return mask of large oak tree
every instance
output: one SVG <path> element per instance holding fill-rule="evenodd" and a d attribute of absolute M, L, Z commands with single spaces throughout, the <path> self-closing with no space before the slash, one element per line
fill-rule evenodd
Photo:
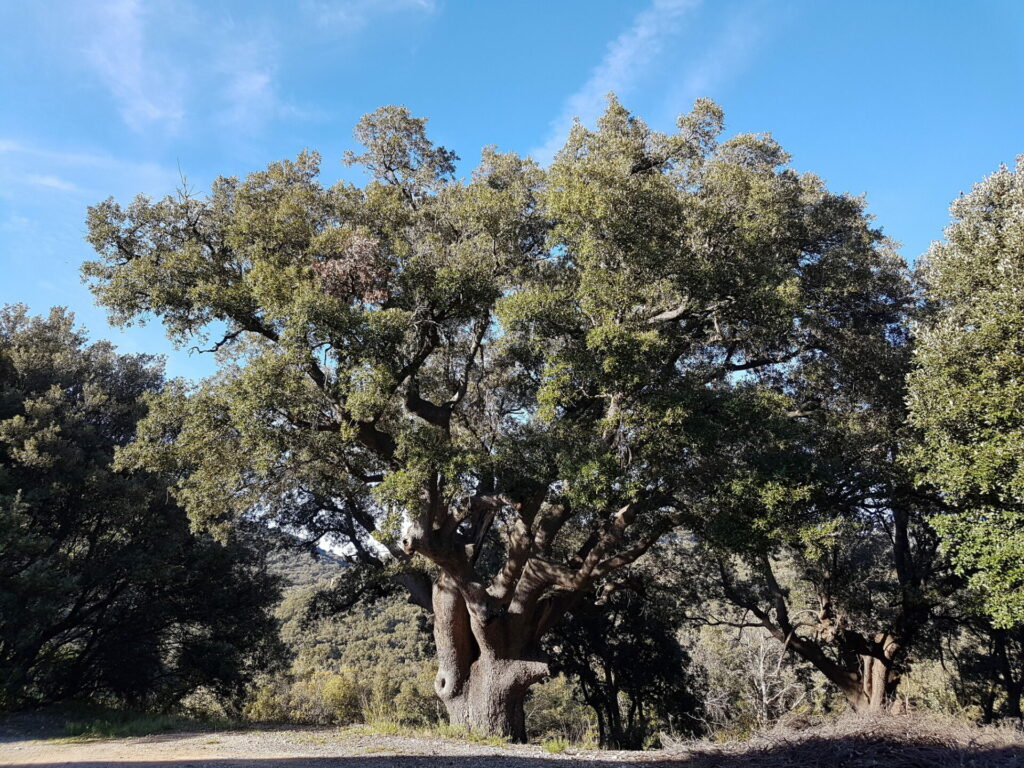
<path fill-rule="evenodd" d="M 713 514 L 718 474 L 753 413 L 778 396 L 755 384 L 756 371 L 783 370 L 809 356 L 844 363 L 840 352 L 853 338 L 882 332 L 882 324 L 861 321 L 890 311 L 885 285 L 902 266 L 864 214 L 863 200 L 829 193 L 820 179 L 791 171 L 784 151 L 768 135 L 744 135 L 719 143 L 723 115 L 715 104 L 701 100 L 670 135 L 653 131 L 613 100 L 594 131 L 577 124 L 550 167 L 488 149 L 468 180 L 455 178 L 455 155 L 427 140 L 423 120 L 390 106 L 365 117 L 355 130 L 366 152 L 347 158 L 369 172 L 366 186 L 318 183 L 319 156 L 307 152 L 242 179 L 220 178 L 207 196 L 102 203 L 89 210 L 89 237 L 101 257 L 84 267 L 93 289 L 117 323 L 157 315 L 178 343 L 209 344 L 223 363 L 217 376 L 154 402 L 143 440 L 123 461 L 178 471 L 177 497 L 199 523 L 225 528 L 237 517 L 258 517 L 347 544 L 355 561 L 394 571 L 433 612 L 439 667 L 435 686 L 453 721 L 522 739 L 525 693 L 549 671 L 539 641 L 555 623 L 670 531 Z M 431 585 L 401 567 L 413 556 L 430 563 Z"/>

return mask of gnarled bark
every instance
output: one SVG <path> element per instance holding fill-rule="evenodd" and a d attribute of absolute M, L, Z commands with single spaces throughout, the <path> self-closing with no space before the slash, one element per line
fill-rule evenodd
<path fill-rule="evenodd" d="M 405 554 L 419 553 L 437 565 L 440 571 L 432 593 L 435 638 L 439 664 L 434 690 L 445 705 L 451 722 L 523 742 L 526 737 L 524 702 L 530 687 L 550 674 L 539 644 L 546 632 L 580 601 L 596 581 L 639 558 L 677 520 L 659 499 L 643 504 L 663 512 L 644 535 L 631 539 L 627 532 L 642 505 L 633 504 L 607 509 L 607 519 L 565 563 L 551 557 L 552 542 L 570 515 L 567 504 L 545 503 L 549 488 L 544 486 L 521 493 L 478 492 L 461 505 L 453 506 L 446 502 L 442 479 L 436 475 L 429 480 L 418 513 L 403 532 L 401 544 Z M 513 523 L 506 528 L 506 560 L 490 579 L 476 569 L 476 561 L 498 511 L 514 514 Z"/>
<path fill-rule="evenodd" d="M 439 666 L 434 689 L 445 706 L 452 724 L 464 726 L 483 733 L 501 735 L 518 742 L 526 741 L 525 700 L 530 687 L 548 676 L 548 665 L 537 651 L 528 646 L 531 634 L 514 625 L 507 615 L 497 617 L 485 624 L 471 615 L 465 599 L 451 577 L 441 574 L 434 588 L 434 630 Z"/>

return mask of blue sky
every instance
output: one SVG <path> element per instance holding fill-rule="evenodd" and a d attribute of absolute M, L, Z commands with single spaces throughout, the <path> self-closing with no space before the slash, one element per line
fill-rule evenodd
<path fill-rule="evenodd" d="M 487 143 L 547 160 L 577 115 L 589 123 L 599 114 L 609 90 L 655 127 L 665 129 L 701 95 L 716 99 L 726 111 L 727 132 L 770 131 L 793 156 L 792 167 L 821 174 L 833 190 L 867 195 L 870 210 L 911 261 L 942 235 L 950 199 L 1024 150 L 1024 0 L 843 0 L 295 0 L 291 2 L 200 0 L 7 0 L 0 2 L 0 236 L 0 303 L 21 301 L 38 313 L 57 303 L 71 307 L 95 338 L 112 338 L 122 350 L 167 353 L 169 374 L 196 377 L 212 372 L 212 360 L 172 349 L 158 325 L 112 330 L 78 278 L 78 268 L 91 252 L 83 239 L 85 207 L 104 198 L 173 193 L 181 171 L 200 190 L 219 174 L 240 175 L 308 147 L 323 153 L 325 183 L 351 173 L 339 163 L 358 117 L 382 104 L 401 103 L 429 119 L 432 138 L 459 153 L 467 173 Z"/>

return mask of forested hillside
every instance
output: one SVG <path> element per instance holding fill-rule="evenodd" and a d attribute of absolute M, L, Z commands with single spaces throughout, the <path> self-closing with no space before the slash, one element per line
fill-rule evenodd
<path fill-rule="evenodd" d="M 278 549 L 270 553 L 268 560 L 268 567 L 274 573 L 282 577 L 284 590 L 286 596 L 296 591 L 317 586 L 326 586 L 335 578 L 341 574 L 346 565 L 344 559 L 320 548 L 313 552 L 303 549 Z"/>

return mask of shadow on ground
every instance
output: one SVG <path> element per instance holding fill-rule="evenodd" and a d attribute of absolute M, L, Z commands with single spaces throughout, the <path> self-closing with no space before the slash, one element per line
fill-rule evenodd
<path fill-rule="evenodd" d="M 676 768 L 892 768 L 1024 768 L 1024 753 L 1018 746 L 953 748 L 903 742 L 890 739 L 823 739 L 811 738 L 795 743 L 778 743 L 752 749 L 703 747 L 698 751 L 680 751 L 676 754 L 654 753 L 647 757 L 637 754 L 623 760 L 564 756 L 539 757 L 520 754 L 481 756 L 434 756 L 390 754 L 310 757 L 260 758 L 195 758 L 175 760 L 67 760 L 73 755 L 65 754 L 59 762 L 7 763 L 16 766 L 63 766 L 67 768 L 102 768 L 107 765 L 122 768 L 441 768 L 445 766 L 464 766 L 468 768 L 553 768 L 570 764 L 595 768 L 620 768 L 625 765 Z"/>

